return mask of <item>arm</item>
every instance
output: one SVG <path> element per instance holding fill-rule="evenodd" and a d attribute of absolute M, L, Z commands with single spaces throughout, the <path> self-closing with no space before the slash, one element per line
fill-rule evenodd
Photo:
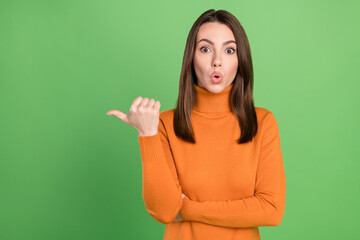
<path fill-rule="evenodd" d="M 285 175 L 283 163 L 279 132 L 277 123 L 273 114 L 271 112 L 267 114 L 267 119 L 265 123 L 265 128 L 261 143 L 260 156 L 256 179 L 255 192 L 253 196 L 241 198 L 236 200 L 216 201 L 209 201 L 199 202 L 190 200 L 187 196 L 183 199 L 183 203 L 181 211 L 181 215 L 184 221 L 195 221 L 218 226 L 234 228 L 246 228 L 260 226 L 275 226 L 279 225 L 283 217 L 285 205 Z"/>
<path fill-rule="evenodd" d="M 174 220 L 182 205 L 182 191 L 178 180 L 177 173 L 173 159 L 170 146 L 164 124 L 160 116 L 159 126 L 157 134 L 148 136 L 138 136 L 142 163 L 142 193 L 146 209 L 152 217 L 161 223 L 170 223 Z"/>

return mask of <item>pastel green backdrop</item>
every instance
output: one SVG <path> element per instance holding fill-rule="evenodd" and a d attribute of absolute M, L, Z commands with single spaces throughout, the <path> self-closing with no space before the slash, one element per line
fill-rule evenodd
<path fill-rule="evenodd" d="M 260 227 L 262 239 L 356 239 L 360 213 L 359 162 L 359 84 L 359 1 L 238 1 L 140 1 L 117 1 L 113 0 L 91 1 L 80 0 L 52 1 L 39 0 L 35 1 L 0 1 L 1 56 L 0 89 L 1 119 L 0 168 L 0 240 L 121 239 L 162 239 L 165 226 L 152 218 L 145 208 L 142 197 L 142 178 L 141 161 L 136 130 L 115 117 L 106 115 L 107 110 L 117 109 L 127 113 L 133 100 L 139 96 L 154 98 L 162 102 L 161 111 L 175 107 L 182 60 L 187 35 L 193 23 L 201 13 L 211 8 L 228 10 L 239 19 L 249 38 L 254 66 L 255 86 L 254 91 L 255 105 L 271 110 L 277 119 L 280 131 L 287 184 L 287 197 L 285 214 L 282 223 L 276 227 Z"/>

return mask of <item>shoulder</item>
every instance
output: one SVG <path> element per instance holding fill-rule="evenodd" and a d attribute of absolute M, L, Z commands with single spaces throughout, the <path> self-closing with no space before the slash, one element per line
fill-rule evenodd
<path fill-rule="evenodd" d="M 269 109 L 261 107 L 255 107 L 255 111 L 258 118 L 262 118 L 266 116 L 267 115 L 272 114 L 272 113 Z"/>
<path fill-rule="evenodd" d="M 169 110 L 165 110 L 160 112 L 160 116 L 159 116 L 161 121 L 165 124 L 171 124 L 173 121 L 175 109 L 167 109 Z"/>
<path fill-rule="evenodd" d="M 260 107 L 255 107 L 256 115 L 257 115 L 257 119 L 259 124 L 263 124 L 267 122 L 267 121 L 271 121 L 276 122 L 275 116 L 274 116 L 273 112 L 266 108 Z"/>
<path fill-rule="evenodd" d="M 169 110 L 164 110 L 160 112 L 160 117 L 165 120 L 165 119 L 170 118 L 172 118 L 174 115 L 175 109 L 167 109 Z"/>
<path fill-rule="evenodd" d="M 173 118 L 175 110 L 176 109 L 167 109 L 169 110 L 160 111 L 159 116 L 159 130 L 163 132 L 163 134 L 168 135 L 169 131 L 173 131 Z"/>
<path fill-rule="evenodd" d="M 272 111 L 269 110 L 265 108 L 257 107 L 256 106 L 256 111 L 257 115 L 259 128 L 261 132 L 265 132 L 266 136 L 274 136 L 278 134 L 279 134 L 279 127 L 276 119 Z"/>

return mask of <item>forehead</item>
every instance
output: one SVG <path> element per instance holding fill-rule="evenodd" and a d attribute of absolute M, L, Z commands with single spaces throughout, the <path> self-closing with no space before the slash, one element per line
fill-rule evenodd
<path fill-rule="evenodd" d="M 231 29 L 226 25 L 221 23 L 215 22 L 208 22 L 201 25 L 197 34 L 196 41 L 198 42 L 200 39 L 205 38 L 215 42 L 219 41 L 222 45 L 222 42 L 229 40 L 234 40 L 235 42 L 235 38 L 233 33 Z"/>

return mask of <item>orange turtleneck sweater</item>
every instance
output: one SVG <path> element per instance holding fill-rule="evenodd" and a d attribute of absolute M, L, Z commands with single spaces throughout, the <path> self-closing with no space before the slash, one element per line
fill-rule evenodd
<path fill-rule="evenodd" d="M 240 137 L 240 128 L 236 117 L 231 111 L 229 103 L 230 93 L 233 83 L 219 93 L 212 93 L 196 85 L 197 100 L 192 112 L 192 121 L 196 144 L 186 142 L 176 136 L 173 129 L 174 108 L 160 112 L 158 134 L 150 136 L 138 136 L 142 165 L 143 197 L 146 208 L 150 215 L 159 222 L 166 224 L 163 240 L 220 240 L 228 240 L 232 239 L 251 240 L 260 239 L 259 226 L 278 226 L 282 220 L 285 207 L 285 174 L 280 143 L 280 136 L 277 122 L 272 112 L 264 108 L 256 107 L 258 126 L 258 131 L 252 142 L 244 144 L 239 144 L 235 141 Z M 184 221 L 178 222 L 173 222 L 180 210 Z M 182 198 L 182 192 L 187 196 Z"/>

